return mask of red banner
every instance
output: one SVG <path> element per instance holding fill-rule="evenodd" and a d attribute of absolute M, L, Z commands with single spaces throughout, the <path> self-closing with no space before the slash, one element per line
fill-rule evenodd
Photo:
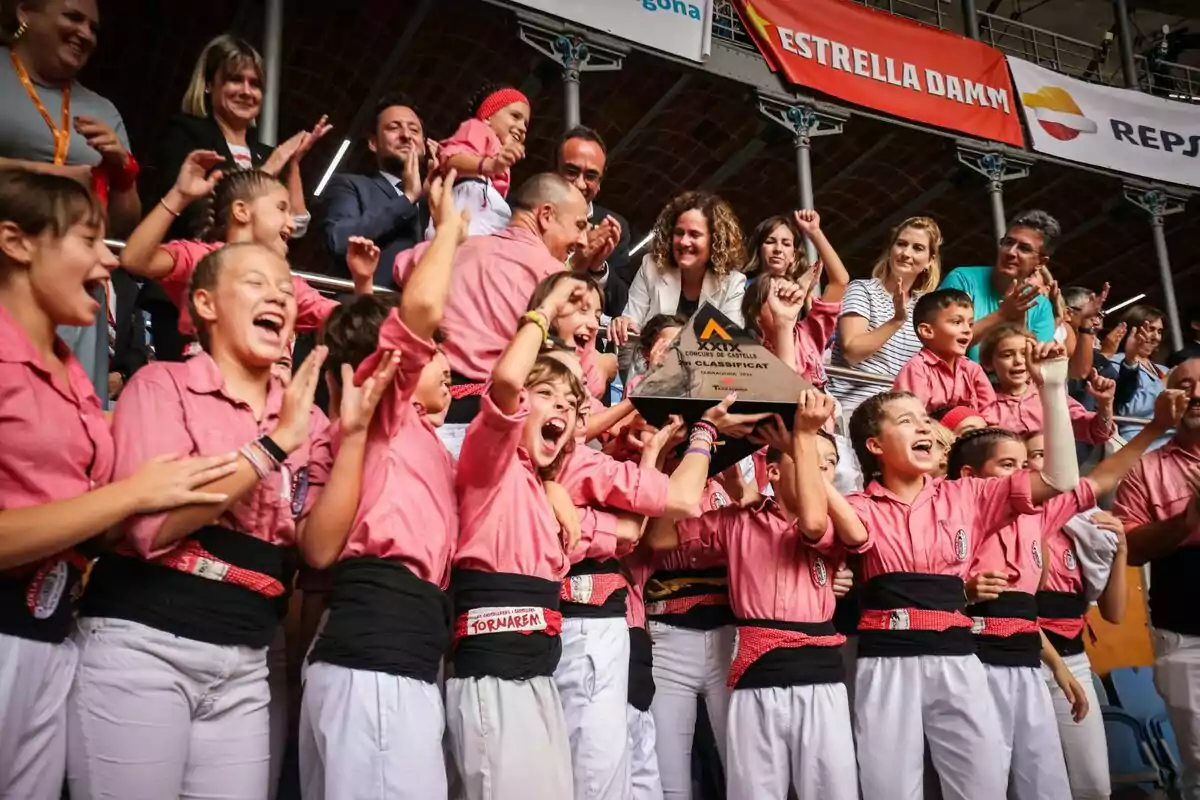
<path fill-rule="evenodd" d="M 975 41 L 844 0 L 737 0 L 738 11 L 769 64 L 790 82 L 887 114 L 1017 146 L 1024 146 L 1019 111 L 1004 57 L 999 51 Z"/>

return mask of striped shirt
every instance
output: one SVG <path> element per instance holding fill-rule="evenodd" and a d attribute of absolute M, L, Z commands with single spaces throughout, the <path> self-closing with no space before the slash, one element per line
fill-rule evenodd
<path fill-rule="evenodd" d="M 868 330 L 874 330 L 887 323 L 895 315 L 892 295 L 880 280 L 872 278 L 850 281 L 843 298 L 841 316 L 854 315 L 868 320 Z M 905 364 L 922 348 L 912 323 L 907 322 L 881 348 L 853 368 L 894 378 Z M 866 399 L 888 389 L 881 384 L 852 381 L 831 376 L 828 389 L 840 402 L 847 419 L 854 409 Z M 842 367 L 851 367 L 843 355 L 840 339 L 835 339 L 831 364 Z M 917 298 L 916 294 L 909 297 L 908 310 L 910 320 Z"/>

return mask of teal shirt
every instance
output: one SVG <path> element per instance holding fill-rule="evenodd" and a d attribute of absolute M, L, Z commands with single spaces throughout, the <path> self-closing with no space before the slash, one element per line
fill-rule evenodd
<path fill-rule="evenodd" d="M 957 267 L 943 279 L 939 289 L 958 289 L 971 296 L 974 304 L 974 319 L 978 320 L 998 311 L 1002 297 L 994 292 L 991 282 L 992 267 L 981 266 Z M 1049 301 L 1045 296 L 1039 296 L 1032 308 L 1027 311 L 1025 324 L 1040 343 L 1054 341 L 1055 325 L 1053 310 Z M 970 348 L 968 355 L 973 361 L 979 362 L 979 348 L 976 344 Z"/>

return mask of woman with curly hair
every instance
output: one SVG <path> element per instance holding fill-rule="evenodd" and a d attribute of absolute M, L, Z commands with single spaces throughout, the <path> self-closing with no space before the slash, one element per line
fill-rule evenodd
<path fill-rule="evenodd" d="M 741 270 L 746 261 L 741 226 L 731 207 L 719 197 L 702 191 L 689 191 L 677 196 L 661 212 L 654 227 L 651 251 L 645 258 L 631 286 L 624 312 L 610 324 L 610 339 L 622 345 L 648 321 L 659 314 L 679 314 L 690 318 L 704 302 L 714 306 L 738 326 L 743 326 L 741 306 L 746 280 Z"/>

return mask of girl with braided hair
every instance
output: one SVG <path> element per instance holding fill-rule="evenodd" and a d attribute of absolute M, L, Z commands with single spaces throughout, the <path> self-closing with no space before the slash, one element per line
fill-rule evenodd
<path fill-rule="evenodd" d="M 197 333 L 185 302 L 192 275 L 202 257 L 228 243 L 252 243 L 261 245 L 285 259 L 295 224 L 287 187 L 270 174 L 260 169 L 223 171 L 215 168 L 222 159 L 215 151 L 196 150 L 185 159 L 175 183 L 129 237 L 120 264 L 132 274 L 158 281 L 170 299 L 181 309 L 179 331 L 192 339 Z M 322 296 L 302 279 L 292 275 L 297 307 L 296 332 L 315 331 L 337 304 Z M 174 219 L 190 204 L 204 200 L 201 240 L 163 241 Z M 372 276 L 355 273 L 356 294 L 372 292 Z"/>
<path fill-rule="evenodd" d="M 531 117 L 531 107 L 528 98 L 516 88 L 487 83 L 474 94 L 468 105 L 467 116 L 450 138 L 441 143 L 439 152 L 443 167 L 455 169 L 459 178 L 454 190 L 456 208 L 471 210 L 469 235 L 484 235 L 497 232 L 507 226 L 511 213 L 506 199 L 511 183 L 511 168 L 525 157 L 525 142 Z"/>

